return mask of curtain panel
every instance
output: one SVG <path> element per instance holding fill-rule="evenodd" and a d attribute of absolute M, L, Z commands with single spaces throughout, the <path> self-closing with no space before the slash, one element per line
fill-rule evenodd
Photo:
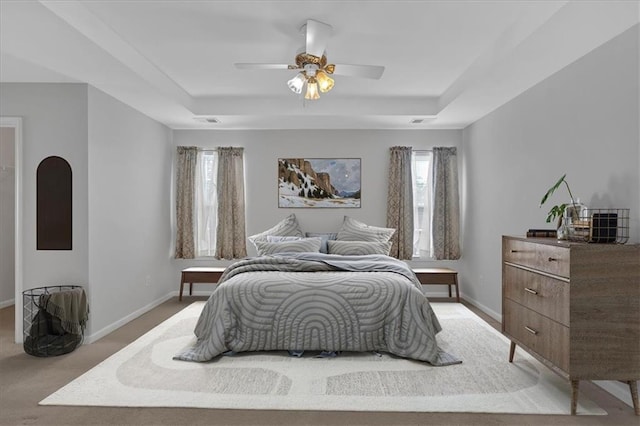
<path fill-rule="evenodd" d="M 432 258 L 439 260 L 454 260 L 460 258 L 460 245 L 459 241 L 460 227 L 459 198 L 457 156 L 457 149 L 453 147 L 434 147 L 433 152 L 433 192 L 431 226 L 433 251 Z"/>
<path fill-rule="evenodd" d="M 234 259 L 246 257 L 245 205 L 244 188 L 243 153 L 243 147 L 219 147 L 218 152 L 217 193 L 218 212 L 217 217 L 215 257 L 219 259 Z"/>
<path fill-rule="evenodd" d="M 182 259 L 191 259 L 195 257 L 194 238 L 194 197 L 195 181 L 198 147 L 177 147 L 176 183 L 176 237 L 175 258 Z"/>
<path fill-rule="evenodd" d="M 395 146 L 390 149 L 389 179 L 388 184 L 387 213 L 387 227 L 396 229 L 391 241 L 392 245 L 390 255 L 399 259 L 410 260 L 413 254 L 414 220 L 412 165 L 412 147 Z"/>

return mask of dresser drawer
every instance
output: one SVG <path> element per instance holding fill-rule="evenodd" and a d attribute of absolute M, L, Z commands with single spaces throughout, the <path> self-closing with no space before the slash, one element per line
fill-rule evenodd
<path fill-rule="evenodd" d="M 563 247 L 543 244 L 539 244 L 515 239 L 503 239 L 503 260 L 509 262 L 563 277 L 569 277 L 570 269 L 570 251 L 568 247 Z"/>
<path fill-rule="evenodd" d="M 532 351 L 538 354 L 552 363 L 565 372 L 569 372 L 569 328 L 537 313 L 509 299 L 504 299 L 504 332 Z"/>
<path fill-rule="evenodd" d="M 504 292 L 504 296 L 534 311 L 561 323 L 566 326 L 569 326 L 570 297 L 570 286 L 567 282 L 509 265 L 505 264 L 503 272 Z"/>

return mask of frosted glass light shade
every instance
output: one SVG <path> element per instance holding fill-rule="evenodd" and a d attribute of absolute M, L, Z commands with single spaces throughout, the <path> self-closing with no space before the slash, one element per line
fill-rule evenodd
<path fill-rule="evenodd" d="M 297 75 L 287 82 L 288 86 L 294 93 L 299 94 L 301 93 L 305 82 L 305 78 L 303 74 L 302 73 L 298 73 Z"/>
<path fill-rule="evenodd" d="M 316 72 L 316 77 L 318 84 L 319 90 L 323 93 L 325 93 L 329 91 L 333 88 L 334 84 L 334 80 L 328 76 L 325 72 L 321 71 Z"/>
<path fill-rule="evenodd" d="M 318 86 L 317 81 L 315 77 L 310 77 L 307 83 L 307 90 L 305 95 L 305 99 L 311 100 L 315 100 L 320 98 L 320 96 L 318 92 Z"/>

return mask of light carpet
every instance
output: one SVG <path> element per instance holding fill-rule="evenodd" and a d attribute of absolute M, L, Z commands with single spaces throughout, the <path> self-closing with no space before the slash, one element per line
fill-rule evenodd
<path fill-rule="evenodd" d="M 437 337 L 442 349 L 461 358 L 462 364 L 443 367 L 434 367 L 422 362 L 399 358 L 388 354 L 360 353 L 344 353 L 334 358 L 317 358 L 315 353 L 305 353 L 302 358 L 292 357 L 285 352 L 246 353 L 220 357 L 209 363 L 196 363 L 173 360 L 172 356 L 194 342 L 193 330 L 204 302 L 195 302 L 81 376 L 43 400 L 40 405 L 111 406 L 138 407 L 184 407 L 249 409 L 359 411 L 517 413 L 526 414 L 570 414 L 570 385 L 523 351 L 518 349 L 513 363 L 508 362 L 509 341 L 463 305 L 454 303 L 432 303 L 433 307 L 444 329 Z M 585 398 L 580 397 L 577 414 L 607 414 L 604 410 Z"/>

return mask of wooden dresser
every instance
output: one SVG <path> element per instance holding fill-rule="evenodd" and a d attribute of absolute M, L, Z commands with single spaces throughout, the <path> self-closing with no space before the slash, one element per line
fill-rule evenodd
<path fill-rule="evenodd" d="M 571 381 L 572 389 L 571 413 L 576 414 L 579 380 L 619 380 L 629 384 L 636 415 L 640 415 L 636 380 L 640 379 L 640 245 L 572 243 L 549 238 L 502 237 L 502 331 L 512 341 L 508 360 L 512 362 L 517 344 L 557 373 Z"/>

